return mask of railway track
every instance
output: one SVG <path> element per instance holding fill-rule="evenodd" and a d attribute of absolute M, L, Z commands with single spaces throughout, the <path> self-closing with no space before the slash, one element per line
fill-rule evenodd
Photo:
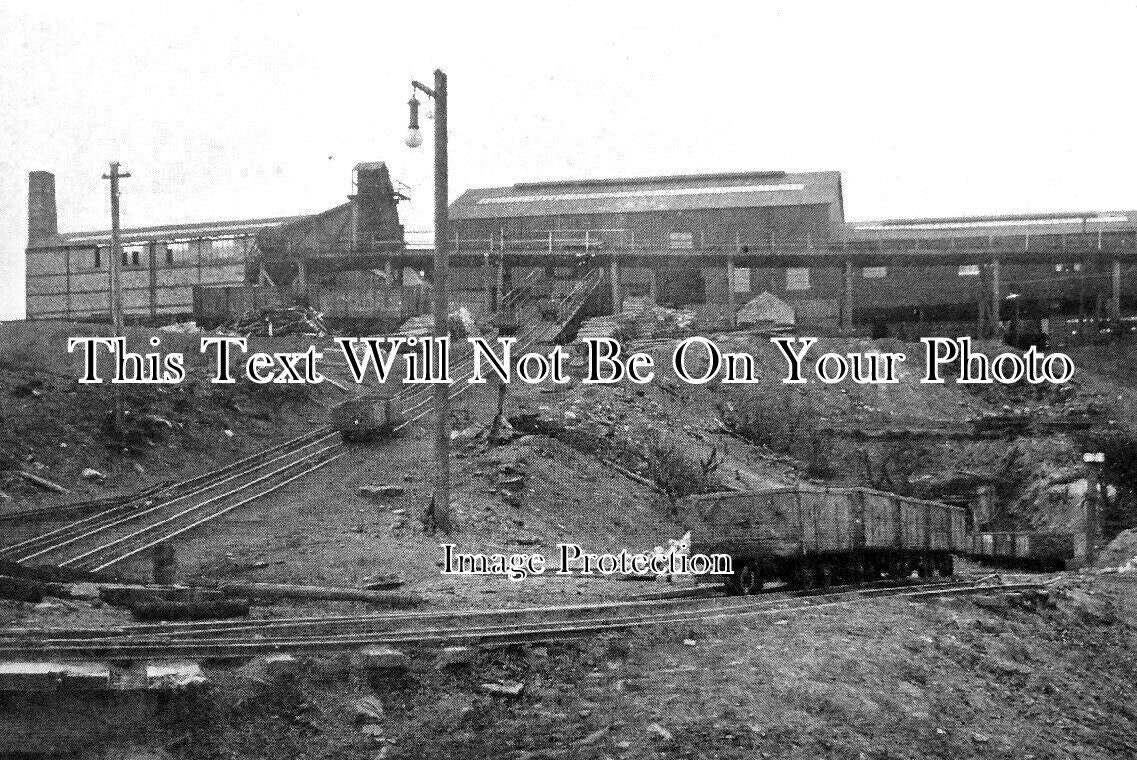
<path fill-rule="evenodd" d="M 130 558 L 166 539 L 174 537 L 277 489 L 324 466 L 343 449 L 336 433 L 320 431 L 245 460 L 243 465 L 219 476 L 188 485 L 179 494 L 139 508 L 116 508 L 5 548 L 3 555 L 22 563 L 33 562 L 77 569 L 99 571 Z"/>
<path fill-rule="evenodd" d="M 312 473 L 347 454 L 349 450 L 330 427 L 324 426 L 209 473 L 171 485 L 141 503 L 134 501 L 115 506 L 0 549 L 1 559 L 92 571 L 105 571 L 151 549 L 161 542 L 182 535 Z M 431 414 L 432 385 L 403 386 L 396 395 L 402 403 L 405 418 L 395 429 L 396 433 Z M 474 370 L 472 349 L 459 353 L 449 397 L 453 400 L 472 388 L 466 381 Z M 516 351 L 528 350 L 539 337 L 539 316 L 531 305 L 522 305 L 520 313 L 529 325 L 518 336 Z M 589 280 L 584 277 L 561 301 L 561 306 L 572 302 Z M 529 277 L 506 296 L 508 302 L 518 302 Z"/>
<path fill-rule="evenodd" d="M 293 618 L 138 625 L 114 629 L 0 631 L 0 658 L 33 657 L 136 659 L 151 657 L 244 657 L 276 652 L 325 652 L 350 650 L 372 645 L 412 645 L 459 644 L 499 645 L 564 640 L 651 626 L 688 624 L 758 615 L 771 615 L 843 605 L 873 598 L 918 599 L 956 595 L 1007 593 L 1043 588 L 1041 581 L 989 586 L 975 581 L 948 580 L 914 585 L 836 588 L 821 592 L 780 592 L 750 597 L 725 597 L 625 602 L 499 610 Z"/>

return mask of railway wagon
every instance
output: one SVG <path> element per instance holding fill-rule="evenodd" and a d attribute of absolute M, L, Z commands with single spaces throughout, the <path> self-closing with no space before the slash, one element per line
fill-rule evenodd
<path fill-rule="evenodd" d="M 402 420 L 400 404 L 396 398 L 375 394 L 367 394 L 341 402 L 333 407 L 330 412 L 330 424 L 333 429 L 339 432 L 345 441 L 364 441 L 393 430 Z"/>
<path fill-rule="evenodd" d="M 731 556 L 735 575 L 727 582 L 730 591 L 747 594 L 759 591 L 766 582 L 780 580 L 802 588 L 876 579 L 882 576 L 906 577 L 915 571 L 924 576 L 953 574 L 952 554 L 968 550 L 964 508 L 865 488 L 783 488 L 749 492 L 725 492 L 688 497 L 688 502 L 702 521 L 692 532 L 692 553 L 725 553 Z"/>
<path fill-rule="evenodd" d="M 1001 531 L 997 532 L 976 532 L 969 537 L 969 555 L 982 563 L 1001 567 L 1047 571 L 1066 569 L 1075 557 L 1075 537 L 1069 533 L 1022 531 Z"/>

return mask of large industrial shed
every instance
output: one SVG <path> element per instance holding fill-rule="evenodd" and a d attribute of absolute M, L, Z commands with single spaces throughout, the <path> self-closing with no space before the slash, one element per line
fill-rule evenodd
<path fill-rule="evenodd" d="M 459 250 L 492 247 L 506 253 L 546 249 L 551 255 L 570 250 L 671 252 L 654 262 L 637 262 L 618 267 L 614 296 L 649 295 L 669 303 L 720 302 L 727 301 L 727 268 L 706 262 L 698 253 L 785 248 L 797 250 L 826 247 L 844 224 L 841 178 L 839 172 L 744 172 L 569 181 L 519 183 L 514 186 L 468 190 L 451 205 L 450 214 L 455 247 Z M 734 290 L 739 293 L 796 291 L 808 282 L 808 271 L 754 272 L 740 266 L 734 269 Z"/>
<path fill-rule="evenodd" d="M 793 304 L 801 321 L 811 325 L 870 323 L 878 333 L 903 322 L 954 321 L 967 330 L 1015 315 L 1039 320 L 1058 315 L 1114 316 L 1137 301 L 1134 261 L 1137 257 L 1137 212 L 1086 212 L 845 222 L 841 177 L 838 172 L 752 172 L 530 183 L 468 191 L 451 205 L 453 244 L 460 251 L 493 249 L 517 262 L 535 263 L 543 250 L 549 261 L 563 261 L 566 250 L 586 250 L 607 267 L 614 307 L 627 295 L 649 295 L 667 304 L 718 303 L 736 306 L 765 290 Z"/>

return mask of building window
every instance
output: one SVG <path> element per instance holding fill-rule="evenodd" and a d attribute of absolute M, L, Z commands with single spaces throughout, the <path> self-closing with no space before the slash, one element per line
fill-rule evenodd
<path fill-rule="evenodd" d="M 101 248 L 95 247 L 93 254 L 93 268 L 101 268 L 102 259 L 101 252 Z"/>
<path fill-rule="evenodd" d="M 736 267 L 733 271 L 733 277 L 732 288 L 734 293 L 749 293 L 751 290 L 751 269 Z"/>
<path fill-rule="evenodd" d="M 863 278 L 870 279 L 883 278 L 887 276 L 887 267 L 864 267 L 862 270 Z"/>
<path fill-rule="evenodd" d="M 786 273 L 786 291 L 793 291 L 810 290 L 810 272 L 809 268 L 803 267 L 798 268 L 787 268 Z"/>
<path fill-rule="evenodd" d="M 225 256 L 233 254 L 237 248 L 237 241 L 234 239 L 215 239 L 210 241 L 211 252 L 215 255 L 220 256 Z"/>
<path fill-rule="evenodd" d="M 1055 272 L 1060 273 L 1081 272 L 1082 268 L 1082 263 L 1067 264 L 1069 263 L 1055 264 Z"/>
<path fill-rule="evenodd" d="M 669 247 L 672 249 L 693 249 L 693 233 L 687 232 L 671 232 L 669 236 Z"/>
<path fill-rule="evenodd" d="M 189 249 L 189 242 L 176 242 L 166 244 L 165 260 L 167 265 L 174 265 L 176 260 L 186 260 Z"/>
<path fill-rule="evenodd" d="M 967 276 L 978 276 L 980 273 L 980 269 L 979 265 L 960 265 L 958 269 L 958 275 L 962 277 Z"/>

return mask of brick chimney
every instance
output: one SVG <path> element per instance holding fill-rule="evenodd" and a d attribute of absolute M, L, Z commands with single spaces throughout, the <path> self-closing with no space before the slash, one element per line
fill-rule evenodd
<path fill-rule="evenodd" d="M 55 184 L 55 175 L 47 171 L 31 171 L 29 175 L 28 218 L 28 240 L 30 245 L 51 240 L 58 236 Z"/>

